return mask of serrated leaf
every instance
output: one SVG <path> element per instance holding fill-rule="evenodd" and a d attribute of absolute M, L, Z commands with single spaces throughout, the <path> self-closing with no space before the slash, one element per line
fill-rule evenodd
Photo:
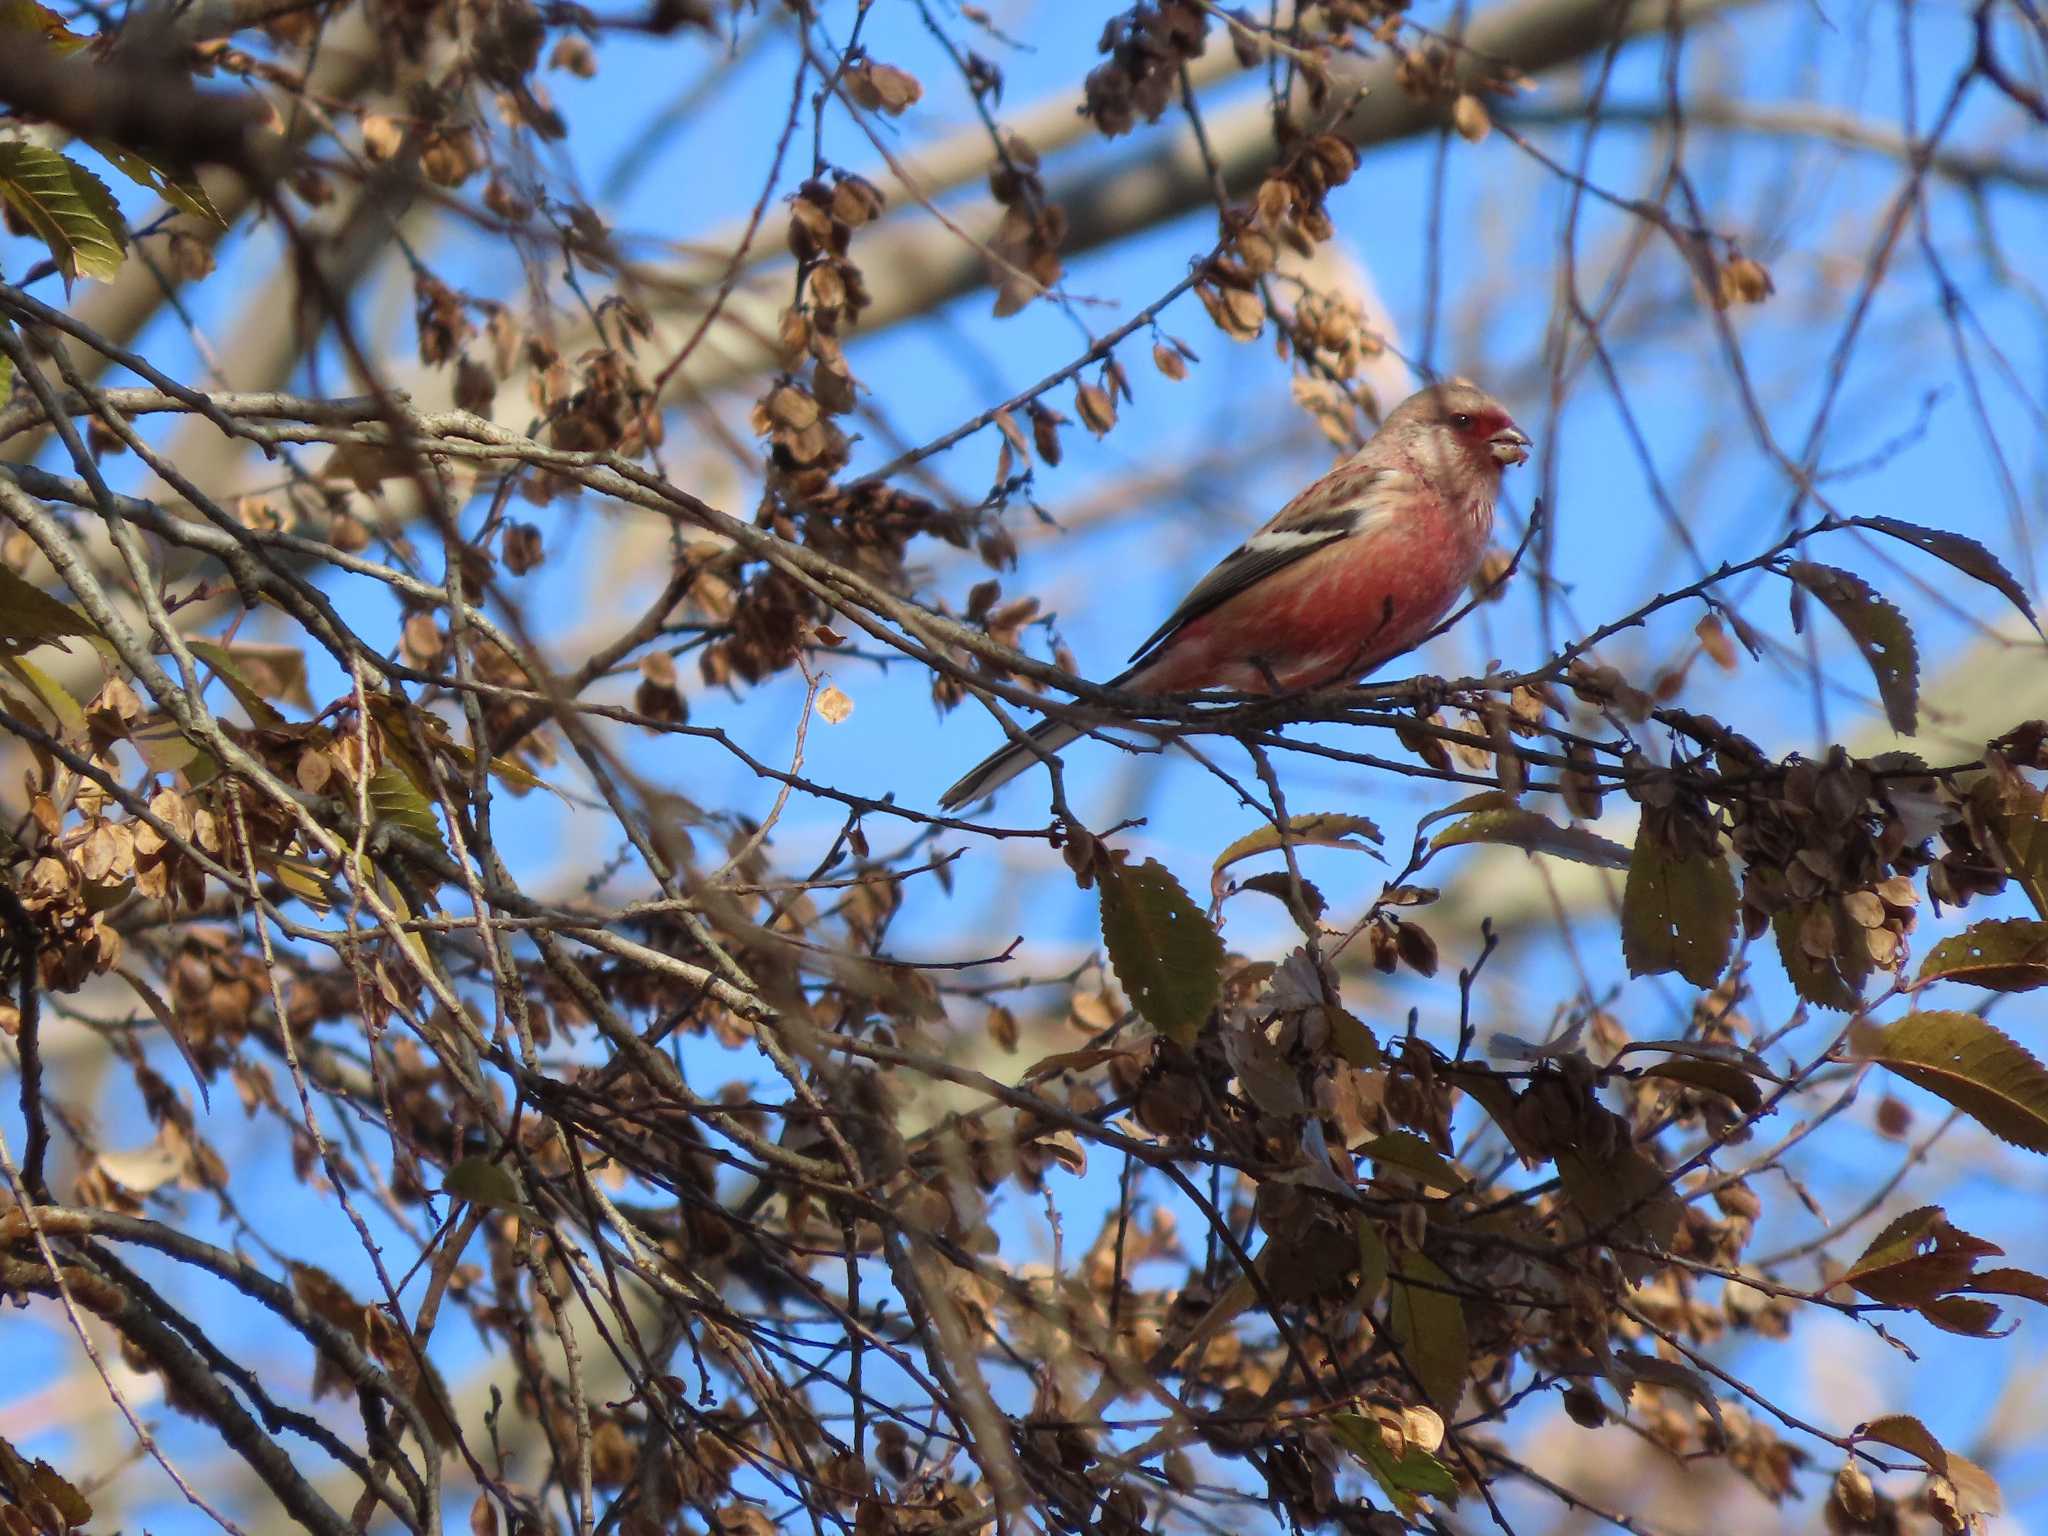
<path fill-rule="evenodd" d="M 2048 1069 L 2029 1052 L 1975 1014 L 1941 1011 L 1912 1013 L 1881 1029 L 1861 1031 L 1851 1038 L 1856 1053 L 1936 1095 L 1970 1116 L 2000 1139 L 2036 1152 L 2048 1153 Z"/>
<path fill-rule="evenodd" d="M 228 225 L 190 168 L 174 170 L 104 139 L 86 141 L 112 165 L 131 181 L 155 191 L 172 205 L 224 229 Z"/>
<path fill-rule="evenodd" d="M 1313 812 L 1290 816 L 1286 819 L 1284 840 L 1281 826 L 1265 825 L 1235 840 L 1217 856 L 1212 869 L 1212 890 L 1220 895 L 1224 871 L 1233 863 L 1258 854 L 1278 850 L 1285 844 L 1326 846 L 1361 851 L 1380 857 L 1373 845 L 1383 840 L 1377 825 L 1366 817 L 1332 812 Z"/>
<path fill-rule="evenodd" d="M 1886 1225 L 1843 1276 L 1841 1281 L 1872 1299 L 1892 1305 L 1918 1307 L 1942 1293 L 1956 1288 L 1969 1278 L 1979 1257 L 1999 1254 L 2002 1250 L 1951 1225 L 1941 1207 L 1927 1206 L 1905 1213 Z"/>
<path fill-rule="evenodd" d="M 1940 1475 L 1947 1475 L 1950 1461 L 1945 1448 L 1917 1417 L 1903 1414 L 1882 1416 L 1859 1425 L 1851 1434 L 1853 1441 L 1876 1441 L 1917 1457 L 1932 1471 Z"/>
<path fill-rule="evenodd" d="M 2013 880 L 2019 884 L 2043 919 L 2048 919 L 2048 825 L 2027 805 L 2010 803 L 1992 776 L 1987 774 L 1972 787 L 1971 798 L 1990 834 L 1991 849 Z"/>
<path fill-rule="evenodd" d="M 1360 1157 L 1398 1167 L 1425 1179 L 1438 1188 L 1451 1192 L 1465 1188 L 1469 1181 L 1440 1153 L 1418 1134 L 1395 1129 L 1373 1138 L 1357 1149 Z"/>
<path fill-rule="evenodd" d="M 1561 825 L 1536 812 L 1514 807 L 1502 807 L 1474 812 L 1435 835 L 1429 848 L 1432 854 L 1446 847 L 1470 844 L 1489 844 L 1519 848 L 1530 853 L 1543 853 L 1602 868 L 1625 869 L 1631 860 L 1629 850 L 1614 842 L 1582 828 Z"/>
<path fill-rule="evenodd" d="M 281 729 L 289 723 L 264 697 L 262 689 L 244 673 L 234 653 L 215 641 L 187 640 L 187 647 L 194 657 L 208 665 L 248 715 L 252 725 L 262 729 Z"/>
<path fill-rule="evenodd" d="M 1920 1315 L 1944 1331 L 1967 1337 L 1994 1337 L 2002 1310 L 1994 1304 L 1956 1295 L 1948 1295 L 1928 1300 L 1917 1309 Z"/>
<path fill-rule="evenodd" d="M 1448 1420 L 1452 1417 L 1463 1394 L 1470 1365 L 1470 1346 L 1461 1300 L 1451 1292 L 1449 1276 L 1424 1254 L 1410 1252 L 1398 1256 L 1389 1302 L 1388 1325 L 1395 1344 L 1426 1395 Z"/>
<path fill-rule="evenodd" d="M 1738 902 L 1737 887 L 1724 859 L 1710 853 L 1679 857 L 1664 846 L 1645 819 L 1639 828 L 1624 890 L 1621 927 L 1623 953 L 1631 976 L 1675 972 L 1697 987 L 1712 988 L 1733 952 Z"/>
<path fill-rule="evenodd" d="M 1224 945 L 1213 927 L 1166 868 L 1153 859 L 1138 866 L 1111 860 L 1098 868 L 1102 936 L 1117 977 L 1136 1010 L 1161 1033 L 1185 1046 L 1193 1042 L 1220 996 Z"/>
<path fill-rule="evenodd" d="M 1807 915 L 1815 904 L 1789 907 L 1773 916 L 1772 924 L 1781 960 L 1798 996 L 1808 1002 L 1837 1011 L 1850 1011 L 1859 1006 L 1861 999 L 1861 976 L 1853 981 L 1842 973 L 1837 952 L 1821 960 L 1808 955 L 1801 942 L 1801 931 Z"/>
<path fill-rule="evenodd" d="M 1841 569 L 1797 560 L 1786 567 L 1788 576 L 1816 597 L 1852 637 L 1870 668 L 1890 725 L 1901 735 L 1912 736 L 1917 730 L 1918 655 L 1911 629 L 1903 614 L 1858 576 Z"/>
<path fill-rule="evenodd" d="M 1998 992 L 2024 992 L 2048 984 L 2048 924 L 2035 919 L 1983 920 L 1937 944 L 1927 957 L 1914 984 L 1916 989 L 1938 980 L 1962 981 Z"/>
<path fill-rule="evenodd" d="M 111 279 L 125 258 L 126 232 L 117 204 L 103 182 L 71 159 L 43 146 L 21 142 L 0 142 L 0 198 L 13 208 L 49 250 L 67 284 L 80 276 Z"/>
<path fill-rule="evenodd" d="M 392 825 L 444 852 L 446 848 L 433 802 L 405 771 L 393 762 L 387 761 L 368 779 L 367 796 L 375 822 Z"/>
<path fill-rule="evenodd" d="M 317 911 L 325 912 L 332 906 L 332 899 L 318 867 L 310 860 L 298 855 L 280 855 L 270 870 L 276 880 L 296 897 Z"/>
<path fill-rule="evenodd" d="M 1589 1148 L 1569 1148 L 1556 1153 L 1555 1162 L 1563 1190 L 1588 1235 L 1608 1244 L 1634 1249 L 1667 1250 L 1675 1240 L 1682 1218 L 1683 1206 L 1670 1189 L 1667 1174 L 1639 1149 L 1622 1144 L 1606 1159 L 1597 1158 Z M 1616 1252 L 1616 1260 L 1630 1277 L 1639 1279 L 1655 1267 L 1654 1260 L 1635 1252 Z"/>
<path fill-rule="evenodd" d="M 99 636 L 97 628 L 84 616 L 5 566 L 0 564 L 0 646 L 12 654 L 52 643 L 69 652 L 68 638 L 90 638 Z"/>
<path fill-rule="evenodd" d="M 92 1518 L 93 1506 L 75 1487 L 46 1461 L 25 1459 L 8 1440 L 0 1437 L 0 1489 L 8 1493 L 10 1507 L 33 1510 L 40 1504 L 48 1507 L 48 1516 L 54 1516 L 67 1531 L 85 1526 Z M 34 1528 L 33 1522 L 24 1520 L 23 1524 Z"/>
<path fill-rule="evenodd" d="M 2040 628 L 2024 587 L 1989 549 L 1970 537 L 1944 530 L 1929 529 L 1891 517 L 1861 516 L 1845 520 L 1851 525 L 1870 528 L 1911 544 L 2004 595 L 2040 634 Z"/>
<path fill-rule="evenodd" d="M 1968 1293 L 2011 1295 L 2048 1305 L 2048 1278 L 2018 1268 L 2001 1267 L 1976 1273 L 1960 1289 Z"/>
<path fill-rule="evenodd" d="M 13 675 L 27 687 L 54 729 L 51 733 L 64 738 L 75 738 L 84 735 L 86 724 L 83 708 L 71 694 L 40 668 L 21 657 L 0 654 L 0 667 Z"/>

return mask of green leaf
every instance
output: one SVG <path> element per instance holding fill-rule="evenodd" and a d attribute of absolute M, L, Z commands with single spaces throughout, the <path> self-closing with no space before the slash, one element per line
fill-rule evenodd
<path fill-rule="evenodd" d="M 1418 1507 L 1418 1497 L 1435 1497 L 1455 1501 L 1457 1490 L 1456 1478 L 1442 1460 L 1419 1446 L 1407 1443 L 1398 1457 L 1389 1449 L 1377 1420 L 1350 1411 L 1331 1414 L 1329 1423 L 1334 1439 L 1354 1453 L 1366 1465 L 1385 1494 L 1400 1512 L 1412 1518 Z"/>
<path fill-rule="evenodd" d="M 1357 1301 L 1362 1308 L 1372 1306 L 1385 1288 L 1389 1277 L 1390 1255 L 1384 1238 L 1372 1219 L 1362 1214 L 1357 1217 L 1357 1236 L 1360 1255 L 1360 1285 Z"/>
<path fill-rule="evenodd" d="M 2048 984 L 2048 923 L 2033 919 L 1983 920 L 1937 944 L 1924 961 L 1914 987 L 1922 987 L 1939 980 L 1961 981 L 1999 992 L 2024 992 Z"/>
<path fill-rule="evenodd" d="M 125 254 L 126 232 L 118 207 L 104 183 L 70 159 L 40 145 L 18 142 L 0 142 L 0 199 L 9 204 L 50 251 L 68 285 L 80 275 L 109 280 L 118 270 Z"/>
<path fill-rule="evenodd" d="M 1287 817 L 1284 840 L 1281 827 L 1269 824 L 1235 840 L 1218 855 L 1212 869 L 1212 891 L 1221 894 L 1223 872 L 1233 863 L 1258 854 L 1278 850 L 1285 844 L 1327 846 L 1365 852 L 1378 857 L 1377 850 L 1369 845 L 1381 842 L 1382 835 L 1374 822 L 1362 816 L 1328 812 L 1312 812 Z"/>
<path fill-rule="evenodd" d="M 419 785 L 396 763 L 387 760 L 368 780 L 367 797 L 375 822 L 390 824 L 444 852 L 446 848 L 433 803 Z"/>
<path fill-rule="evenodd" d="M 1918 658 L 1912 632 L 1903 614 L 1858 576 L 1837 568 L 1796 560 L 1786 567 L 1787 576 L 1818 598 L 1853 639 L 1870 667 L 1890 725 L 1901 735 L 1912 736 L 1917 730 Z"/>
<path fill-rule="evenodd" d="M 2048 1069 L 2025 1049 L 1975 1014 L 1941 1011 L 1912 1013 L 1881 1029 L 1859 1030 L 1851 1038 L 1856 1054 L 1929 1091 L 1964 1112 L 2001 1139 L 2036 1152 L 2048 1153 Z"/>
<path fill-rule="evenodd" d="M 1477 811 L 1435 835 L 1429 848 L 1432 854 L 1447 847 L 1469 844 L 1491 844 L 1520 848 L 1530 853 L 1542 853 L 1613 870 L 1626 868 L 1630 861 L 1629 851 L 1617 843 L 1581 828 L 1557 824 L 1541 814 L 1516 807 L 1504 807 Z"/>
<path fill-rule="evenodd" d="M 1423 1178 L 1436 1187 L 1451 1193 L 1465 1188 L 1469 1182 L 1447 1159 L 1419 1135 L 1408 1131 L 1394 1130 L 1375 1137 L 1358 1148 L 1358 1154 L 1377 1163 L 1391 1164 Z"/>
<path fill-rule="evenodd" d="M 284 716 L 266 701 L 263 689 L 243 671 L 235 652 L 216 642 L 189 640 L 186 645 L 194 657 L 204 662 L 215 671 L 224 685 L 248 715 L 252 725 L 264 729 L 280 729 L 288 725 Z"/>
<path fill-rule="evenodd" d="M 1986 774 L 1970 788 L 1971 807 L 1981 814 L 1993 852 L 2014 881 L 2020 885 L 2043 919 L 2048 919 L 2048 826 L 2020 796 L 2007 794 L 1992 774 Z"/>
<path fill-rule="evenodd" d="M 1326 1007 L 1323 1014 L 1329 1026 L 1331 1044 L 1342 1058 L 1352 1066 L 1364 1069 L 1376 1068 L 1381 1064 L 1382 1054 L 1370 1029 L 1354 1015 L 1339 1007 Z"/>
<path fill-rule="evenodd" d="M 104 139 L 86 141 L 112 165 L 131 181 L 155 191 L 174 206 L 224 229 L 227 223 L 189 167 L 173 169 Z"/>
<path fill-rule="evenodd" d="M 1675 972 L 1697 987 L 1712 988 L 1728 962 L 1734 942 L 1738 901 L 1736 885 L 1724 859 L 1708 852 L 1679 857 L 1667 849 L 1644 818 L 1638 832 L 1624 890 L 1621 930 L 1623 952 L 1631 976 Z"/>
<path fill-rule="evenodd" d="M 1102 938 L 1119 980 L 1137 1011 L 1161 1033 L 1185 1046 L 1193 1042 L 1220 996 L 1224 947 L 1219 935 L 1165 867 L 1152 859 L 1136 867 L 1113 859 L 1099 867 Z"/>
<path fill-rule="evenodd" d="M 1555 1159 L 1561 1185 L 1587 1235 L 1609 1244 L 1635 1249 L 1668 1250 L 1675 1239 L 1682 1221 L 1682 1204 L 1670 1188 L 1667 1173 L 1637 1148 L 1622 1144 L 1608 1159 L 1598 1159 L 1590 1149 L 1574 1148 L 1557 1152 Z M 1638 1253 L 1616 1252 L 1616 1260 L 1625 1272 L 1638 1279 L 1655 1267 L 1653 1260 Z"/>
<path fill-rule="evenodd" d="M 1399 1256 L 1389 1302 L 1388 1325 L 1395 1344 L 1426 1395 L 1447 1420 L 1452 1417 L 1463 1394 L 1470 1365 L 1470 1345 L 1460 1297 L 1450 1293 L 1450 1278 L 1424 1254 L 1409 1252 Z"/>
<path fill-rule="evenodd" d="M 72 32 L 58 13 L 34 0 L 0 0 L 0 35 L 40 36 L 59 57 L 67 56 L 89 46 L 89 37 Z"/>
<path fill-rule="evenodd" d="M 1819 958 L 1808 954 L 1801 938 L 1810 912 L 1817 908 L 1830 911 L 1838 935 L 1844 920 L 1835 917 L 1825 901 L 1790 907 L 1776 914 L 1771 921 L 1781 960 L 1798 995 L 1807 1002 L 1839 1011 L 1850 1011 L 1860 1006 L 1862 982 L 1867 973 L 1867 954 L 1865 971 L 1852 977 L 1843 973 L 1839 949 Z"/>
<path fill-rule="evenodd" d="M 1978 541 L 1958 533 L 1929 529 L 1889 517 L 1863 516 L 1845 520 L 1852 525 L 1869 528 L 1910 543 L 2005 596 L 2039 633 L 2040 629 L 2025 589 L 1996 556 Z"/>
<path fill-rule="evenodd" d="M 68 637 L 96 638 L 100 632 L 84 616 L 8 568 L 0 564 L 0 648 L 12 653 L 33 649 L 44 644 L 54 644 L 69 652 Z"/>

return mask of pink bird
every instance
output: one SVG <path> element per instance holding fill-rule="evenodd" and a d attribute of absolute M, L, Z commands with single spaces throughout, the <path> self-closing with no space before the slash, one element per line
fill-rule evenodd
<path fill-rule="evenodd" d="M 1362 677 L 1422 640 L 1468 587 L 1489 541 L 1503 470 L 1528 458 L 1530 441 L 1496 399 L 1459 381 L 1425 388 L 1395 407 L 1367 445 L 1314 482 L 1207 574 L 1133 656 L 1134 665 L 1107 686 L 1145 693 L 1176 693 L 1212 688 L 1251 693 L 1301 690 Z M 989 756 L 948 790 L 939 803 L 950 810 L 982 797 L 1084 733 L 1080 727 L 1049 718 Z"/>

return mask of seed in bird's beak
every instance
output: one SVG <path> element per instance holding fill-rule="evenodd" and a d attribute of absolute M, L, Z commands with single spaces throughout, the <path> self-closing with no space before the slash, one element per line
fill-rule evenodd
<path fill-rule="evenodd" d="M 1521 464 L 1527 461 L 1531 444 L 1529 438 L 1518 428 L 1510 426 L 1492 435 L 1487 441 L 1495 459 L 1504 466 Z"/>

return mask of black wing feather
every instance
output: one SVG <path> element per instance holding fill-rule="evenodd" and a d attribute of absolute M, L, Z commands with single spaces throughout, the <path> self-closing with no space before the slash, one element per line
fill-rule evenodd
<path fill-rule="evenodd" d="M 1156 651 L 1180 628 L 1213 610 L 1262 579 L 1350 535 L 1356 525 L 1358 507 L 1355 502 L 1288 527 L 1285 532 L 1292 536 L 1284 543 L 1260 545 L 1261 536 L 1272 531 L 1270 523 L 1211 569 L 1191 590 L 1161 626 L 1132 654 L 1131 661 L 1141 663 Z"/>

